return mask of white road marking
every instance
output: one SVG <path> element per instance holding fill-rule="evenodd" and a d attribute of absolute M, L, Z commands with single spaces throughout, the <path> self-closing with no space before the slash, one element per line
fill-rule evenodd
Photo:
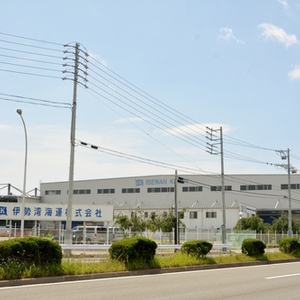
<path fill-rule="evenodd" d="M 267 280 L 274 279 L 278 279 L 282 278 L 291 277 L 300 276 L 300 273 L 295 273 L 297 274 L 291 274 L 283 275 L 268 277 L 264 278 Z"/>

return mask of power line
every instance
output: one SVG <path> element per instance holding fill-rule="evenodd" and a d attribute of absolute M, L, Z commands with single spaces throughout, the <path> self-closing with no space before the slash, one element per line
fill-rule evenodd
<path fill-rule="evenodd" d="M 2 32 L 0 32 L 0 35 L 2 35 L 16 38 L 25 40 L 37 42 L 41 43 L 45 43 L 49 44 L 62 46 L 62 44 L 56 42 L 52 42 L 50 41 L 37 39 L 21 36 L 16 35 Z"/>
<path fill-rule="evenodd" d="M 21 57 L 8 55 L 0 54 L 1 57 L 11 58 L 14 59 L 28 61 L 41 63 L 48 64 L 63 66 L 62 65 L 61 63 L 57 63 L 49 61 L 33 59 Z"/>
<path fill-rule="evenodd" d="M 174 170 L 179 170 L 191 173 L 194 173 L 199 171 L 199 169 L 195 169 L 179 166 L 158 161 L 150 159 L 128 154 L 118 151 L 91 144 L 81 141 L 77 140 L 78 145 L 81 146 L 108 154 L 116 156 L 130 160 L 138 161 L 139 162 L 148 164 Z"/>
<path fill-rule="evenodd" d="M 33 66 L 23 65 L 19 64 L 11 63 L 0 61 L 0 64 L 4 64 L 8 65 L 21 67 L 26 68 L 34 69 L 39 70 L 59 72 L 61 72 L 61 70 L 54 69 L 48 68 L 39 67 Z"/>
<path fill-rule="evenodd" d="M 205 173 L 211 173 L 200 168 L 192 162 L 185 157 L 186 156 L 181 155 L 168 146 L 164 143 L 157 139 L 151 134 L 148 132 L 144 130 L 129 119 L 127 118 L 119 112 L 117 111 L 106 103 L 106 102 L 101 101 L 98 97 L 91 93 L 90 93 L 88 89 L 87 92 L 98 100 L 100 101 L 110 109 L 114 111 L 117 114 L 137 128 L 138 130 L 142 131 L 145 135 L 149 137 L 164 147 L 168 150 L 172 152 L 179 157 L 195 167 Z"/>
<path fill-rule="evenodd" d="M 14 71 L 6 69 L 0 68 L 0 72 L 1 71 L 12 73 L 26 75 L 34 76 L 39 77 L 51 78 L 56 79 L 62 79 L 61 77 L 46 75 L 39 74 L 26 72 Z"/>
<path fill-rule="evenodd" d="M 1 93 L 0 94 L 0 95 L 5 96 L 5 95 L 12 98 L 2 97 L 0 97 L 0 100 L 3 100 L 13 102 L 30 104 L 35 105 L 46 106 L 60 108 L 67 108 L 71 109 L 71 104 L 58 102 L 40 99 L 22 96 L 13 95 L 9 95 Z M 18 99 L 13 99 L 16 98 Z"/>

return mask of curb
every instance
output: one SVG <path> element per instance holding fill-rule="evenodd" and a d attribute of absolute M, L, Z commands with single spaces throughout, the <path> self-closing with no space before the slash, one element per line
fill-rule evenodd
<path fill-rule="evenodd" d="M 151 275 L 180 272 L 191 271 L 205 270 L 214 269 L 229 268 L 249 266 L 263 265 L 285 263 L 295 262 L 299 262 L 300 259 L 297 258 L 293 259 L 285 259 L 281 260 L 265 261 L 243 262 L 239 263 L 200 265 L 193 266 L 179 267 L 156 269 L 137 270 L 131 271 L 126 271 L 107 273 L 88 274 L 82 275 L 73 275 L 63 276 L 32 278 L 24 279 L 6 280 L 0 281 L 0 287 L 10 287 L 30 285 L 58 283 L 67 282 L 87 280 L 111 278 L 132 276 Z"/>

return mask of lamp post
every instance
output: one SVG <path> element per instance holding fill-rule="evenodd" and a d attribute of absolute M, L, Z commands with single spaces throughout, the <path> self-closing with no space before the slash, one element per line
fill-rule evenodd
<path fill-rule="evenodd" d="M 241 218 L 242 220 L 243 212 L 241 211 L 239 212 L 240 226 L 240 232 L 242 229 L 242 223 Z"/>
<path fill-rule="evenodd" d="M 26 184 L 27 163 L 27 147 L 28 149 L 27 142 L 27 133 L 25 124 L 24 120 L 22 116 L 22 110 L 18 108 L 16 112 L 20 115 L 24 127 L 25 139 L 25 162 L 24 169 L 23 188 L 22 198 L 21 209 L 21 230 L 20 237 L 24 237 L 24 218 L 25 202 Z"/>

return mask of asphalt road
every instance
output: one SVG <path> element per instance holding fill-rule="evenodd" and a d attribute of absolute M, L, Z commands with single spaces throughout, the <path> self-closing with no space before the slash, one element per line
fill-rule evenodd
<path fill-rule="evenodd" d="M 57 300 L 97 299 L 130 300 L 154 300 L 179 300 L 186 299 L 190 300 L 197 299 L 234 299 L 245 300 L 252 299 L 267 300 L 286 299 L 284 300 L 300 299 L 300 262 L 257 266 L 207 270 L 164 274 L 101 279 L 93 280 L 22 286 L 0 288 L 0 295 L 1 299 L 10 300 L 16 299 L 29 300 L 42 300 L 46 299 Z"/>

